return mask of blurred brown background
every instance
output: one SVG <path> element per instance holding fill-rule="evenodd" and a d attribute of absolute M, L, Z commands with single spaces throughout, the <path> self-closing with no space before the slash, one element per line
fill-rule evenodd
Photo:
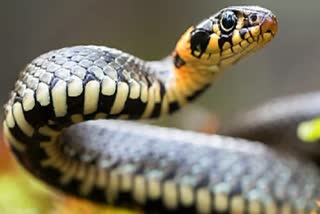
<path fill-rule="evenodd" d="M 255 4 L 269 8 L 278 16 L 280 28 L 277 38 L 265 49 L 257 54 L 242 61 L 215 84 L 199 101 L 180 112 L 170 119 L 166 119 L 166 123 L 187 128 L 194 128 L 199 125 L 197 118 L 208 118 L 212 112 L 224 121 L 232 119 L 234 113 L 243 111 L 271 98 L 291 94 L 319 89 L 320 29 L 319 24 L 320 16 L 318 12 L 320 5 L 319 0 L 310 0 L 306 1 L 290 0 L 249 1 L 213 0 L 190 1 L 182 0 L 163 0 L 159 1 L 141 0 L 137 1 L 127 0 L 108 1 L 104 0 L 70 0 L 66 1 L 20 0 L 0 0 L 1 4 L 0 11 L 0 48 L 1 69 L 0 88 L 0 101 L 1 105 L 5 102 L 9 91 L 12 87 L 20 69 L 31 60 L 40 54 L 49 50 L 77 44 L 98 44 L 118 48 L 145 59 L 158 59 L 170 53 L 180 35 L 189 26 L 200 21 L 223 7 L 233 5 Z"/>

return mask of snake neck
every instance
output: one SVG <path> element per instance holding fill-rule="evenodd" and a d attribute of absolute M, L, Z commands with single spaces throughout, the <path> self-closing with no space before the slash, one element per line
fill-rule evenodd
<path fill-rule="evenodd" d="M 203 75 L 201 71 L 186 65 L 181 66 L 177 66 L 177 55 L 175 51 L 173 54 L 160 61 L 156 61 L 146 62 L 146 73 L 156 79 L 164 89 L 163 92 L 158 92 L 162 95 L 159 101 L 162 103 L 162 108 L 168 108 L 162 110 L 162 113 L 170 113 L 174 112 L 182 107 L 189 102 L 193 100 L 197 97 L 211 84 L 213 77 L 212 75 Z"/>
<path fill-rule="evenodd" d="M 161 85 L 164 86 L 165 92 L 162 98 L 164 104 L 168 102 L 168 112 L 170 113 L 175 111 L 194 99 L 204 92 L 213 81 L 218 73 L 221 73 L 222 68 L 216 64 L 210 65 L 202 63 L 192 57 L 190 47 L 185 44 L 189 44 L 189 35 L 193 28 L 191 26 L 179 40 L 172 54 L 160 61 L 154 61 L 144 62 L 146 74 L 151 76 L 158 80 Z"/>
<path fill-rule="evenodd" d="M 158 80 L 160 84 L 164 86 L 165 92 L 164 96 L 162 98 L 162 102 L 168 102 L 169 106 L 169 113 L 173 112 L 183 106 L 197 97 L 209 86 L 212 81 L 213 76 L 209 75 L 205 76 L 201 75 L 201 72 L 187 66 L 179 67 L 175 66 L 175 53 L 171 56 L 170 56 L 161 61 L 157 62 L 147 62 L 148 69 L 147 71 Z"/>

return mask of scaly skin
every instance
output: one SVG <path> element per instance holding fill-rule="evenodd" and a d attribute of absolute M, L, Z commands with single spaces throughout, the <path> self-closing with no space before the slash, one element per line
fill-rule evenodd
<path fill-rule="evenodd" d="M 250 140 L 262 142 L 270 146 L 306 159 L 310 159 L 320 165 L 320 149 L 319 139 L 317 139 L 317 127 L 311 127 L 317 124 L 308 124 L 311 133 L 300 133 L 300 135 L 305 134 L 312 134 L 316 136 L 305 136 L 311 138 L 315 138 L 313 143 L 306 142 L 303 138 L 299 137 L 299 127 L 306 121 L 311 121 L 319 116 L 320 94 L 319 92 L 310 92 L 303 94 L 277 98 L 267 102 L 244 114 L 235 119 L 233 119 L 232 124 L 226 124 L 219 133 L 225 135 L 242 138 Z"/>
<path fill-rule="evenodd" d="M 133 56 L 114 49 L 98 46 L 81 46 L 65 48 L 48 52 L 32 61 L 21 73 L 5 109 L 6 118 L 3 124 L 6 141 L 21 164 L 35 176 L 64 192 L 98 202 L 127 206 L 140 206 L 148 212 L 213 213 L 302 213 L 310 211 L 313 207 L 315 199 L 320 195 L 318 189 L 320 177 L 317 168 L 310 163 L 300 162 L 291 157 L 283 157 L 261 145 L 227 137 L 211 136 L 200 134 L 139 125 L 127 122 L 99 121 L 88 122 L 68 128 L 70 126 L 86 120 L 103 119 L 123 119 L 156 118 L 175 111 L 195 98 L 211 84 L 218 74 L 245 56 L 263 47 L 273 38 L 277 31 L 277 20 L 271 12 L 261 7 L 228 7 L 197 25 L 190 27 L 178 42 L 172 56 L 161 61 L 146 62 Z"/>

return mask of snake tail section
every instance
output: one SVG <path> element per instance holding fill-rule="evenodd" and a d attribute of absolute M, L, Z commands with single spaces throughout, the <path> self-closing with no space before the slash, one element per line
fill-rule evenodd
<path fill-rule="evenodd" d="M 228 124 L 222 127 L 221 134 L 234 137 L 238 137 L 250 140 L 262 142 L 268 145 L 299 156 L 306 159 L 310 159 L 315 162 L 320 166 L 320 147 L 319 140 L 313 143 L 306 143 L 301 139 L 299 137 L 298 128 L 303 121 L 310 121 L 319 116 L 319 109 L 316 107 L 320 105 L 320 92 L 308 92 L 310 93 L 301 94 L 278 98 L 272 100 L 260 105 L 237 118 L 233 120 L 233 124 Z"/>
<path fill-rule="evenodd" d="M 260 144 L 227 137 L 213 136 L 172 129 L 162 128 L 120 121 L 108 121 L 101 120 L 78 124 L 71 127 L 62 134 L 58 142 L 43 142 L 38 146 L 27 147 L 26 153 L 34 155 L 34 158 L 25 159 L 23 152 L 16 152 L 17 157 L 27 165 L 33 166 L 29 170 L 34 174 L 51 185 L 57 186 L 65 192 L 101 203 L 107 203 L 119 206 L 140 207 L 148 213 L 268 213 L 308 213 L 315 208 L 315 201 L 319 196 L 320 174 L 318 168 L 311 163 L 298 161 L 292 157 L 278 154 Z"/>

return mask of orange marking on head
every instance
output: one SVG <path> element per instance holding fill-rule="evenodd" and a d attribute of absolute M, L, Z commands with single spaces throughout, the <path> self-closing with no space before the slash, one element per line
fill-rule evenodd
<path fill-rule="evenodd" d="M 221 73 L 240 59 L 265 46 L 274 37 L 277 32 L 277 18 L 269 11 L 259 7 L 232 7 L 224 9 L 195 26 L 191 26 L 181 37 L 177 43 L 173 55 L 175 65 L 172 85 L 186 89 L 190 92 L 187 87 L 190 80 L 194 82 L 193 87 L 199 89 L 207 85 L 214 80 L 218 73 Z"/>

